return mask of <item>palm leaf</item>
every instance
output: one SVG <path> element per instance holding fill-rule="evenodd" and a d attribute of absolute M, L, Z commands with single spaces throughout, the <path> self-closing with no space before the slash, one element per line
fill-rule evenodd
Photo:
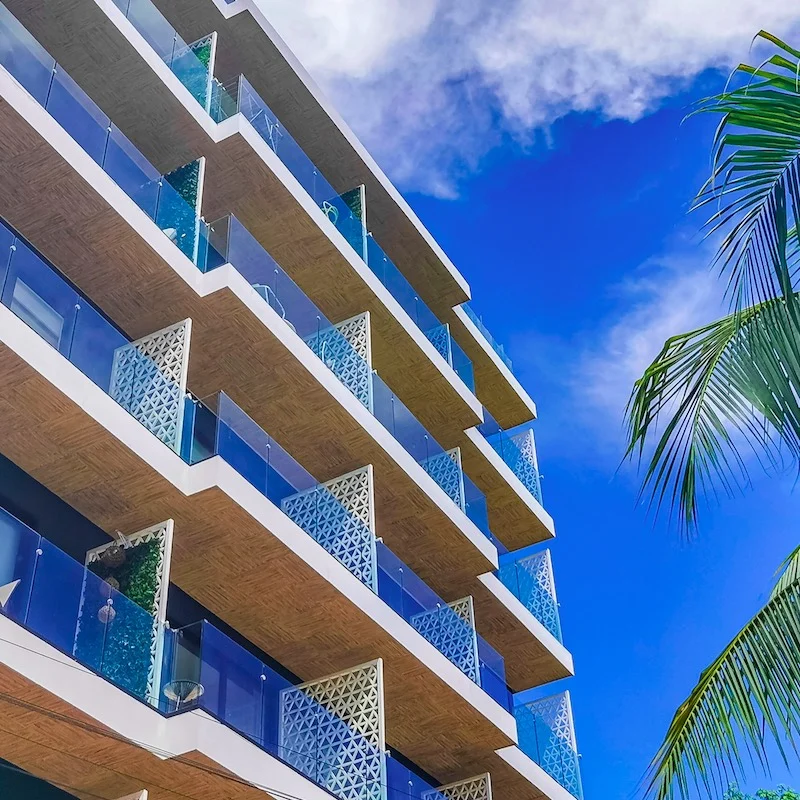
<path fill-rule="evenodd" d="M 702 102 L 697 112 L 722 114 L 722 119 L 714 141 L 712 176 L 696 198 L 695 208 L 710 207 L 709 234 L 719 233 L 724 236 L 716 257 L 716 264 L 729 273 L 728 292 L 735 308 L 740 309 L 781 295 L 790 300 L 794 297 L 791 270 L 787 261 L 787 251 L 797 239 L 797 224 L 800 217 L 800 89 L 798 51 L 762 30 L 759 36 L 773 44 L 779 51 L 758 68 L 741 65 L 735 74 L 744 80 L 743 85 Z"/>
<path fill-rule="evenodd" d="M 660 415 L 668 418 L 652 453 L 641 492 L 651 492 L 651 503 L 658 509 L 666 503 L 677 510 L 681 527 L 691 529 L 697 524 L 699 491 L 713 492 L 717 486 L 729 492 L 747 480 L 746 464 L 740 452 L 745 441 L 759 456 L 774 464 L 779 456 L 779 440 L 795 458 L 800 457 L 800 407 L 796 390 L 800 383 L 800 324 L 797 313 L 781 299 L 774 299 L 731 314 L 705 327 L 671 338 L 635 386 L 627 409 L 629 445 L 627 455 L 643 457 L 647 441 L 657 433 Z"/>
<path fill-rule="evenodd" d="M 785 561 L 783 573 L 764 608 L 755 615 L 708 668 L 701 673 L 698 684 L 678 710 L 648 773 L 647 794 L 655 800 L 670 800 L 677 795 L 687 798 L 692 788 L 711 797 L 720 796 L 730 781 L 743 778 L 748 764 L 764 767 L 767 759 L 766 746 L 771 739 L 785 762 L 787 755 L 784 741 L 796 752 L 795 736 L 800 724 L 800 708 L 795 697 L 800 678 L 800 584 L 798 580 L 798 549 Z"/>

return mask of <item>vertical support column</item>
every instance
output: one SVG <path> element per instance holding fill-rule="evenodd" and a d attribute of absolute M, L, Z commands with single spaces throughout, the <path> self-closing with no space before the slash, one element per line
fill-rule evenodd
<path fill-rule="evenodd" d="M 187 319 L 116 349 L 114 355 L 109 392 L 110 396 L 162 441 L 177 452 L 181 445 L 184 404 L 188 374 L 189 347 L 191 336 L 191 319 Z"/>
<path fill-rule="evenodd" d="M 445 492 L 462 510 L 466 510 L 466 503 L 461 451 L 459 446 L 452 449 L 430 457 L 421 462 L 424 469 Z"/>
<path fill-rule="evenodd" d="M 306 342 L 322 361 L 372 414 L 373 408 L 371 327 L 369 311 L 335 324 L 330 328 L 308 338 Z"/>
<path fill-rule="evenodd" d="M 281 501 L 281 510 L 308 533 L 352 573 L 377 593 L 377 558 L 375 524 L 374 479 L 372 465 L 361 468 L 313 488 L 285 498 Z"/>
<path fill-rule="evenodd" d="M 480 667 L 478 653 L 477 633 L 475 628 L 473 598 L 469 596 L 437 608 L 425 611 L 411 617 L 410 621 L 413 627 L 417 630 L 474 682 L 480 685 Z"/>
<path fill-rule="evenodd" d="M 382 800 L 385 792 L 385 727 L 382 659 L 378 659 L 343 672 L 283 690 L 281 694 L 280 746 L 283 759 L 343 800 Z"/>
<path fill-rule="evenodd" d="M 173 520 L 168 520 L 126 537 L 120 535 L 119 539 L 88 551 L 85 562 L 88 571 L 105 581 L 109 586 L 109 595 L 116 590 L 145 611 L 141 616 L 132 616 L 107 631 L 103 649 L 102 672 L 138 696 L 153 702 L 159 700 L 163 641 L 162 634 L 166 620 L 167 603 L 174 524 Z M 81 629 L 79 624 L 76 640 L 76 650 L 92 643 L 81 641 Z M 87 596 L 87 585 L 85 579 L 80 616 Z M 90 608 L 89 613 L 97 613 L 97 609 Z"/>

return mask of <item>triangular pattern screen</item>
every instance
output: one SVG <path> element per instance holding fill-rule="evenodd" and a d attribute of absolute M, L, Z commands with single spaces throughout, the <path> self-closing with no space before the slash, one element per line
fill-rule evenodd
<path fill-rule="evenodd" d="M 564 693 L 523 705 L 514 708 L 518 729 L 520 748 L 575 797 L 582 798 L 582 790 L 569 693 Z"/>
<path fill-rule="evenodd" d="M 118 348 L 114 354 L 109 395 L 163 442 L 177 451 L 180 446 L 188 367 L 188 357 L 191 327 L 191 320 L 184 321 Z"/>
<path fill-rule="evenodd" d="M 419 613 L 411 617 L 410 621 L 414 628 L 431 643 L 473 681 L 479 684 L 480 679 L 477 638 L 474 622 L 474 615 L 472 597 L 468 597 L 453 603 Z"/>
<path fill-rule="evenodd" d="M 374 495 L 372 483 L 372 469 L 368 466 L 326 483 L 283 499 L 281 503 L 282 511 L 373 591 L 377 591 L 377 558 L 374 528 Z"/>
<path fill-rule="evenodd" d="M 385 783 L 385 751 L 383 709 L 382 662 L 376 661 L 327 678 L 283 690 L 281 694 L 281 757 L 342 800 L 383 800 Z"/>
<path fill-rule="evenodd" d="M 455 503 L 463 510 L 465 509 L 465 492 L 460 447 L 449 450 L 429 457 L 421 462 L 424 469 Z"/>
<path fill-rule="evenodd" d="M 370 328 L 369 314 L 365 313 L 321 331 L 306 339 L 306 342 L 321 360 L 369 411 L 373 412 L 373 403 Z"/>

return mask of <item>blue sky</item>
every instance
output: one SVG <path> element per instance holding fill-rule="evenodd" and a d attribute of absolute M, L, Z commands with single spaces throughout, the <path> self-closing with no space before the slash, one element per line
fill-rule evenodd
<path fill-rule="evenodd" d="M 532 393 L 540 410 L 536 429 L 546 506 L 556 520 L 558 537 L 552 548 L 566 644 L 574 654 L 578 677 L 561 685 L 571 688 L 587 798 L 623 799 L 632 795 L 673 714 L 701 672 L 763 601 L 776 567 L 797 542 L 792 477 L 766 479 L 754 472 L 752 490 L 708 510 L 698 540 L 686 545 L 664 520 L 656 524 L 636 502 L 638 486 L 634 469 L 617 470 L 623 452 L 622 405 L 631 385 L 617 359 L 641 360 L 641 353 L 620 348 L 617 340 L 645 336 L 656 349 L 665 338 L 651 317 L 659 314 L 676 323 L 701 321 L 717 304 L 705 301 L 720 291 L 708 269 L 708 252 L 699 234 L 700 219 L 687 218 L 688 203 L 708 172 L 708 147 L 716 121 L 697 117 L 681 124 L 690 102 L 725 81 L 719 73 L 705 73 L 685 92 L 670 99 L 661 110 L 635 122 L 602 122 L 592 115 L 572 115 L 555 125 L 549 149 L 523 154 L 513 147 L 495 153 L 482 173 L 465 182 L 458 200 L 439 200 L 413 194 L 410 201 L 471 282 L 475 303 L 496 338 L 508 344 L 517 374 Z M 616 392 L 601 378 L 607 370 L 619 384 Z M 691 310 L 687 317 L 675 312 L 675 303 Z M 776 768 L 772 783 L 787 776 Z M 771 782 L 757 779 L 753 787 Z"/>

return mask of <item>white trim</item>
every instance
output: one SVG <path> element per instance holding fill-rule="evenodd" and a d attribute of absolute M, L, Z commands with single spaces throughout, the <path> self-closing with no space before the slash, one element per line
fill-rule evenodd
<path fill-rule="evenodd" d="M 202 711 L 195 711 L 167 718 L 90 671 L 6 617 L 0 615 L 0 662 L 57 698 L 110 729 L 162 759 L 168 760 L 169 756 L 182 756 L 197 751 L 243 780 L 261 786 L 266 782 L 283 796 L 303 798 L 307 800 L 331 800 L 333 796 L 290 767 Z"/>

